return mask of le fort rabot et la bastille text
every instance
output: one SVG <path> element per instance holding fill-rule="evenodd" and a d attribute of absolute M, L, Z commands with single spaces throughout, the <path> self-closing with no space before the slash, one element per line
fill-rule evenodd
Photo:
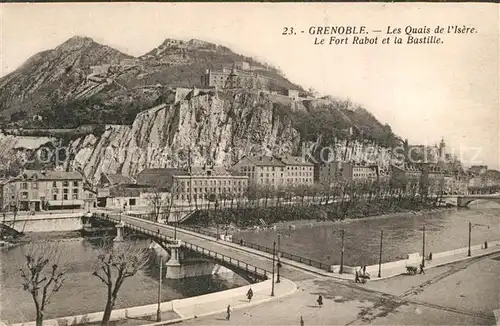
<path fill-rule="evenodd" d="M 443 44 L 443 35 L 457 34 L 464 35 L 478 33 L 475 27 L 464 25 L 453 25 L 419 26 L 407 25 L 402 27 L 389 25 L 381 29 L 364 26 L 345 26 L 311 26 L 305 29 L 301 29 L 293 26 L 283 27 L 282 35 L 290 37 L 293 36 L 304 35 L 313 36 L 313 45 L 348 45 L 346 44 L 361 45 L 392 44 Z"/>

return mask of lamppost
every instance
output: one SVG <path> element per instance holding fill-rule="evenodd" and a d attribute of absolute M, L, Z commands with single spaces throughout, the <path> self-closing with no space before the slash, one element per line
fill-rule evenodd
<path fill-rule="evenodd" d="M 425 267 L 425 226 L 424 224 L 422 231 L 423 229 L 423 242 L 422 247 L 423 245 L 422 250 L 422 267 Z"/>
<path fill-rule="evenodd" d="M 343 273 L 344 257 L 344 239 L 345 231 L 343 228 L 341 231 L 341 256 L 340 269 L 339 273 L 341 274 Z"/>
<path fill-rule="evenodd" d="M 382 256 L 382 252 L 383 236 L 383 230 L 381 230 L 380 241 L 379 259 L 378 278 L 379 277 L 380 279 L 381 275 L 381 270 Z"/>
<path fill-rule="evenodd" d="M 158 297 L 157 316 L 157 321 L 161 321 L 161 307 L 160 309 L 161 301 L 161 297 L 162 279 L 162 265 L 163 265 L 162 261 L 162 257 L 160 255 L 160 271 L 159 280 L 158 293 Z"/>
<path fill-rule="evenodd" d="M 481 224 L 478 223 L 474 224 L 472 224 L 469 220 L 469 225 L 468 242 L 468 257 L 472 256 L 471 255 L 471 232 L 473 227 L 478 226 L 483 226 L 488 228 L 489 230 L 489 225 Z"/>
<path fill-rule="evenodd" d="M 275 255 L 276 243 L 277 242 L 273 241 L 273 251 L 272 268 L 272 283 L 271 296 L 274 296 L 274 282 L 275 264 Z"/>
<path fill-rule="evenodd" d="M 277 259 L 277 278 L 276 283 L 280 283 L 280 270 L 281 266 L 280 259 L 281 254 L 280 249 L 280 243 L 281 235 L 282 234 L 278 233 L 278 249 L 277 254 L 278 252 Z"/>
<path fill-rule="evenodd" d="M 178 214 L 180 213 L 176 212 L 174 214 L 175 219 L 174 222 L 174 240 L 176 240 L 177 228 L 178 218 Z"/>
<path fill-rule="evenodd" d="M 219 226 L 217 214 L 217 210 L 219 203 L 218 205 L 218 200 L 216 199 L 214 206 L 214 218 L 216 223 L 217 235 L 217 239 L 216 239 L 218 242 L 219 238 Z"/>

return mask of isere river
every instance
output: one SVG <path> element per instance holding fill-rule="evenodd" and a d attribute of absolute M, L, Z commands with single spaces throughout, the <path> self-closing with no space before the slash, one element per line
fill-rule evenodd
<path fill-rule="evenodd" d="M 384 230 L 382 262 L 404 259 L 408 253 L 422 252 L 423 240 L 423 226 L 425 226 L 425 238 L 426 254 L 467 247 L 468 243 L 469 221 L 473 225 L 471 236 L 472 245 L 482 244 L 486 241 L 500 240 L 500 205 L 484 201 L 467 209 L 452 209 L 429 212 L 421 212 L 335 222 L 294 222 L 296 228 L 290 228 L 289 224 L 278 226 L 277 230 L 245 231 L 234 234 L 235 238 L 270 247 L 280 234 L 280 246 L 282 251 L 334 265 L 340 263 L 341 231 L 344 230 L 344 264 L 352 266 L 376 264 L 379 258 L 380 240 L 380 231 Z M 97 257 L 96 242 L 90 239 L 79 238 L 63 242 L 69 263 L 69 269 L 64 286 L 55 295 L 46 312 L 46 318 L 84 314 L 104 310 L 106 287 L 92 273 L 92 265 Z M 23 260 L 24 245 L 0 251 L 1 277 L 0 317 L 2 321 L 17 322 L 35 320 L 35 309 L 30 294 L 22 289 L 18 263 Z M 162 291 L 163 301 L 200 295 L 249 284 L 245 280 L 233 273 L 178 280 L 164 280 Z M 120 291 L 116 309 L 156 303 L 157 299 L 159 259 L 154 255 L 144 272 L 127 280 Z M 149 240 L 135 240 L 137 246 L 149 247 Z"/>
<path fill-rule="evenodd" d="M 280 234 L 280 251 L 332 265 L 340 265 L 341 255 L 342 229 L 344 232 L 344 264 L 348 266 L 356 266 L 377 264 L 379 260 L 381 230 L 383 230 L 382 247 L 382 262 L 388 262 L 402 259 L 406 259 L 406 254 L 417 253 L 422 253 L 423 245 L 423 229 L 425 225 L 425 249 L 426 257 L 430 252 L 434 253 L 468 247 L 469 221 L 473 226 L 471 232 L 471 245 L 478 245 L 488 241 L 500 240 L 500 204 L 489 202 L 483 202 L 471 205 L 469 209 L 459 209 L 455 208 L 428 212 L 405 213 L 396 215 L 355 219 L 348 219 L 337 222 L 314 222 L 298 221 L 281 225 L 277 225 L 277 229 L 243 231 L 234 235 L 234 239 L 239 239 L 270 248 L 274 247 L 273 242 L 278 243 L 278 234 Z M 290 228 L 292 223 L 296 228 Z"/>
<path fill-rule="evenodd" d="M 103 311 L 106 303 L 106 287 L 97 277 L 92 275 L 94 264 L 97 258 L 97 250 L 99 239 L 77 238 L 60 241 L 58 246 L 63 247 L 65 267 L 67 271 L 64 284 L 54 296 L 47 308 L 45 319 L 84 314 Z M 19 267 L 24 261 L 25 245 L 20 245 L 0 252 L 1 275 L 0 302 L 0 321 L 9 323 L 30 321 L 34 321 L 36 316 L 34 305 L 31 295 L 22 289 Z M 225 273 L 218 275 L 212 275 L 175 280 L 162 279 L 162 301 L 166 301 L 206 294 L 246 285 L 248 282 L 234 273 Z M 152 304 L 157 303 L 159 280 L 159 256 L 152 250 L 151 258 L 144 271 L 126 280 L 119 292 L 118 299 L 115 305 L 115 309 Z M 151 245 L 149 240 L 133 240 L 137 246 L 147 248 Z"/>

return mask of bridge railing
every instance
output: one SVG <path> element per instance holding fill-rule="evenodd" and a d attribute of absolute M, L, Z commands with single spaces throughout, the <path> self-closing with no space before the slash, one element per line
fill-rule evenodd
<path fill-rule="evenodd" d="M 185 241 L 182 241 L 186 247 L 196 251 L 217 261 L 226 262 L 233 266 L 237 267 L 264 279 L 268 279 L 268 272 L 264 269 L 255 266 L 231 257 L 229 257 L 211 250 Z M 160 239 L 168 243 L 170 240 L 170 243 L 173 239 L 158 232 L 153 231 L 139 226 L 136 226 L 126 222 L 123 222 L 126 227 L 135 230 L 139 231 L 144 234 Z M 103 214 L 101 217 L 110 220 L 116 221 L 117 219 L 113 218 Z"/>
<path fill-rule="evenodd" d="M 306 264 L 310 266 L 322 269 L 326 271 L 330 271 L 331 265 L 296 255 L 281 251 L 279 256 L 285 258 L 301 263 Z M 234 238 L 232 240 L 233 243 L 268 253 L 273 255 L 273 250 L 272 248 L 256 244 L 243 240 L 243 243 Z M 195 227 L 191 227 L 183 224 L 180 228 L 213 237 L 217 239 L 217 233 L 212 231 L 207 230 L 202 228 Z M 275 254 L 278 254 L 277 250 Z"/>
<path fill-rule="evenodd" d="M 228 263 L 233 266 L 237 267 L 250 273 L 252 273 L 265 279 L 268 279 L 268 271 L 264 269 L 257 267 L 234 258 L 230 257 L 224 255 L 203 247 L 186 242 L 184 242 L 186 247 L 197 252 L 209 257 L 215 260 Z"/>

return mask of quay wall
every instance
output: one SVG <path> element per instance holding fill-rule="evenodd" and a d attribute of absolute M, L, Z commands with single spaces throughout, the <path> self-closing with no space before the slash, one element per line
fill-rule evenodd
<path fill-rule="evenodd" d="M 160 308 L 162 312 L 171 311 L 175 313 L 176 309 L 188 307 L 196 308 L 197 305 L 210 302 L 215 302 L 224 299 L 230 300 L 236 297 L 240 297 L 244 298 L 250 286 L 254 292 L 271 288 L 271 280 L 267 280 L 262 282 L 227 290 L 189 298 L 173 300 L 161 303 Z M 137 318 L 154 315 L 156 314 L 158 305 L 155 304 L 112 310 L 110 322 L 130 318 Z M 51 326 L 67 326 L 99 322 L 101 321 L 104 312 L 96 312 L 83 315 L 70 316 L 57 318 L 44 321 L 44 325 Z M 11 326 L 36 326 L 36 321 L 14 324 Z M 191 316 L 178 316 L 183 318 Z"/>
<path fill-rule="evenodd" d="M 48 214 L 28 216 L 24 216 L 16 218 L 15 221 L 11 218 L 5 220 L 6 224 L 18 231 L 25 232 L 44 232 L 67 231 L 75 231 L 83 229 L 83 213 L 79 212 L 77 213 L 53 214 Z"/>

